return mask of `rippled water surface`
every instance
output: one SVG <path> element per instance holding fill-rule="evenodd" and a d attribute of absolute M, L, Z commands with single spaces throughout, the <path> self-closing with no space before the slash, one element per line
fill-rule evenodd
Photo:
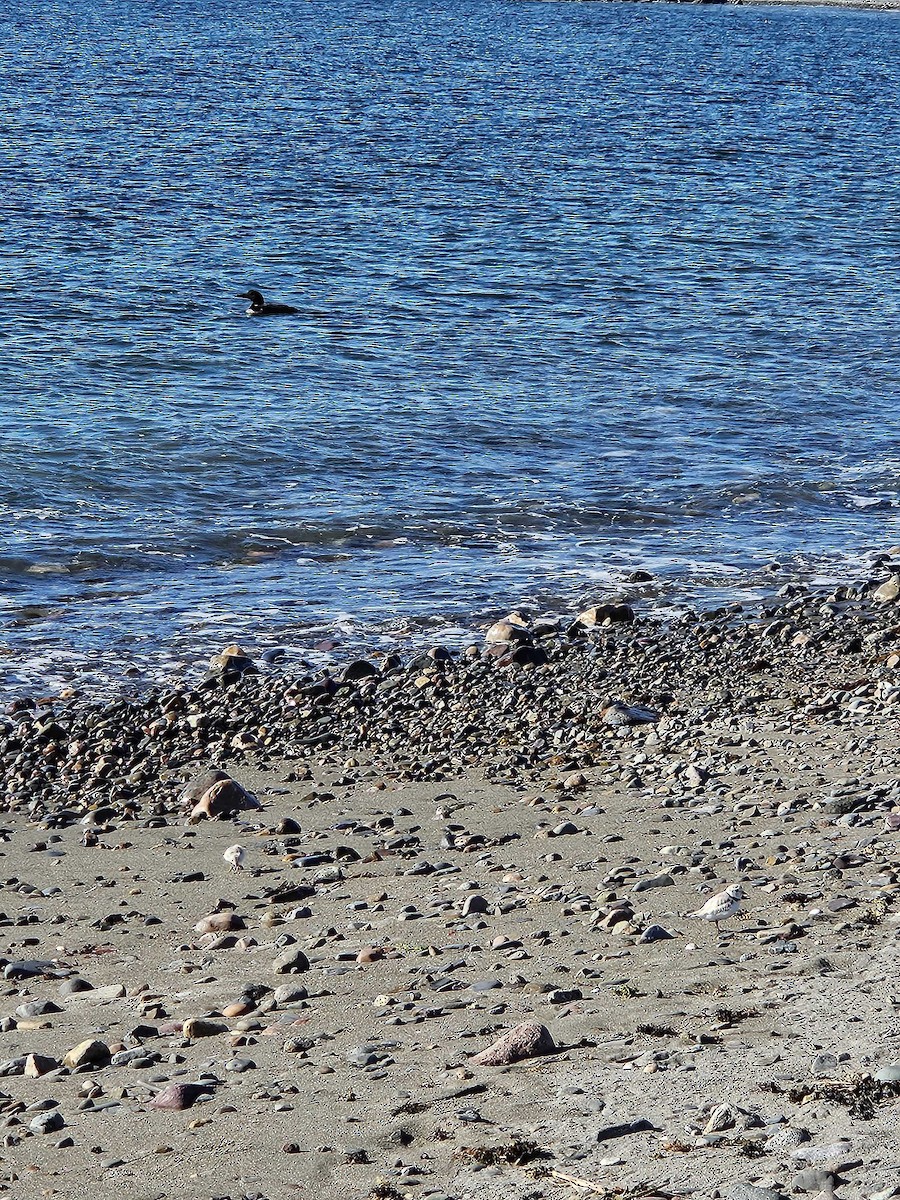
<path fill-rule="evenodd" d="M 0 623 L 6 688 L 179 669 L 230 639 L 307 648 L 326 634 L 370 646 L 426 628 L 430 638 L 521 600 L 546 609 L 605 594 L 639 566 L 657 576 L 646 603 L 760 594 L 783 574 L 824 575 L 899 540 L 897 404 L 900 393 L 900 16 L 828 9 L 568 3 L 279 2 L 17 3 L 0 20 L 4 168 L 0 192 Z M 295 316 L 250 320 L 238 294 L 251 286 L 299 307 Z"/>

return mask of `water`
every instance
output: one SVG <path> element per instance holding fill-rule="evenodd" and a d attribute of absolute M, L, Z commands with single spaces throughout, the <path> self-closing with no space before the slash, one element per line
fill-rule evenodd
<path fill-rule="evenodd" d="M 549 610 L 608 595 L 638 566 L 656 575 L 642 602 L 666 605 L 763 595 L 789 575 L 826 579 L 899 540 L 897 408 L 900 311 L 900 20 L 896 14 L 800 8 L 489 2 L 150 3 L 18 0 L 0 21 L 0 85 L 6 159 L 0 191 L 0 637 L 4 652 L 0 691 L 178 676 L 228 640 L 308 649 L 326 634 L 353 648 L 453 637 L 514 602 Z M 237 294 L 252 286 L 301 308 L 294 318 L 248 320 Z"/>

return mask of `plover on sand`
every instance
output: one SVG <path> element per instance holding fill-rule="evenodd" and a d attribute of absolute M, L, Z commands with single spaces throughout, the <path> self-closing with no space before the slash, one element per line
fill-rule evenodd
<path fill-rule="evenodd" d="M 740 884 L 733 884 L 720 893 L 712 897 L 697 911 L 693 915 L 713 923 L 718 927 L 719 923 L 737 915 L 741 910 L 741 901 L 745 898 L 745 894 Z"/>
<path fill-rule="evenodd" d="M 246 850 L 241 845 L 237 844 L 228 848 L 224 853 L 223 857 L 226 862 L 230 863 L 233 871 L 241 871 L 246 858 Z"/>

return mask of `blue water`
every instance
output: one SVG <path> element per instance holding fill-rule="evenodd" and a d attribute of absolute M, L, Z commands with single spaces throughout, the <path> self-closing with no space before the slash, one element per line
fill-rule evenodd
<path fill-rule="evenodd" d="M 0 690 L 180 673 L 229 639 L 307 649 L 327 634 L 350 646 L 446 636 L 516 602 L 557 609 L 616 590 L 635 567 L 654 573 L 644 605 L 763 595 L 788 576 L 831 577 L 900 539 L 898 408 L 900 393 L 900 15 L 831 9 L 567 3 L 318 0 L 317 4 L 18 0 L 0 21 L 0 102 L 4 167 L 0 187 Z M 252 286 L 301 309 L 296 317 L 251 320 L 237 294 Z"/>

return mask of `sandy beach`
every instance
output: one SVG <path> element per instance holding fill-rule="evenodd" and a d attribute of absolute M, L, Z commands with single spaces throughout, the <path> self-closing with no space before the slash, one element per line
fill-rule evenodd
<path fill-rule="evenodd" d="M 437 649 L 415 661 L 354 662 L 337 678 L 296 676 L 228 654 L 215 658 L 206 685 L 95 707 L 73 698 L 13 704 L 0 738 L 7 801 L 2 823 L 3 1006 L 0 1010 L 1 1190 L 13 1196 L 351 1198 L 695 1197 L 758 1200 L 797 1195 L 884 1199 L 898 1193 L 900 1074 L 896 846 L 900 824 L 896 716 L 900 699 L 899 580 L 882 560 L 868 579 L 825 593 L 787 585 L 763 614 L 726 609 L 662 624 L 606 602 L 570 621 L 541 623 L 517 613 L 460 656 Z M 719 924 L 694 914 L 730 887 L 744 894 Z"/>

